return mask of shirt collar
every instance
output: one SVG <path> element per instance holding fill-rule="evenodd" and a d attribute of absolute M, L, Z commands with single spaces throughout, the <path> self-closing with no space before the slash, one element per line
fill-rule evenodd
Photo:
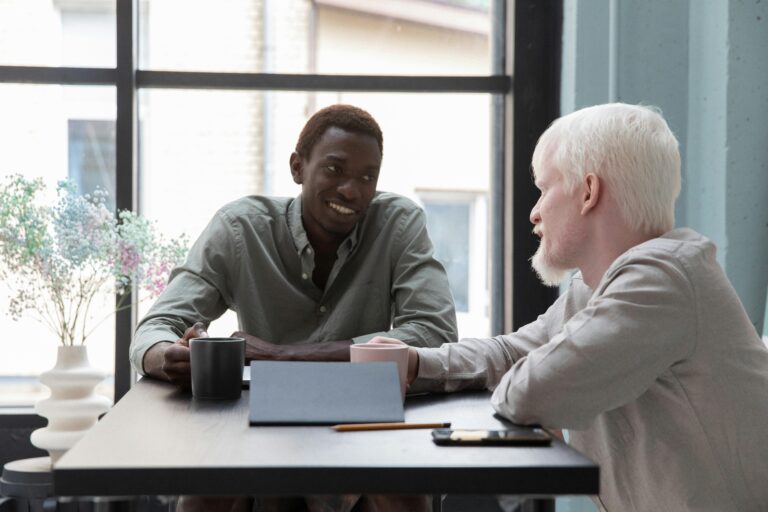
<path fill-rule="evenodd" d="M 299 254 L 300 254 L 310 245 L 301 219 L 302 203 L 302 198 L 300 194 L 291 202 L 288 208 L 288 214 L 287 218 L 290 231 L 296 248 Z"/>
<path fill-rule="evenodd" d="M 301 217 L 302 209 L 302 197 L 300 193 L 291 203 L 288 208 L 288 214 L 287 219 L 297 252 L 300 254 L 310 245 Z M 339 247 L 339 253 L 344 252 L 347 254 L 351 253 L 356 246 L 358 242 L 361 221 L 359 221 L 353 230 L 341 244 Z"/>

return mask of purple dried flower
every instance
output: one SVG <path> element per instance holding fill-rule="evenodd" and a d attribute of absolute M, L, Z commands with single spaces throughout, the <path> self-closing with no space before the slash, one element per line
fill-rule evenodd
<path fill-rule="evenodd" d="M 92 318 L 90 306 L 96 295 L 124 294 L 132 288 L 147 290 L 152 298 L 162 291 L 172 268 L 180 262 L 186 252 L 186 236 L 167 240 L 157 231 L 152 223 L 130 211 L 119 211 L 117 217 L 105 206 L 107 193 L 99 188 L 93 194 L 79 195 L 74 184 L 65 180 L 58 183 L 56 201 L 50 206 L 40 200 L 45 187 L 41 179 L 29 179 L 17 174 L 6 177 L 0 184 L 0 277 L 12 292 L 8 313 L 15 319 L 28 312 L 53 330 L 65 346 L 83 342 L 101 320 Z M 41 302 L 53 306 L 40 308 Z"/>

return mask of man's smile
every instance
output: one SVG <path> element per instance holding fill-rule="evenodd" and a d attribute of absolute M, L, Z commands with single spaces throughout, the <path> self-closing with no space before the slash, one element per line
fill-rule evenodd
<path fill-rule="evenodd" d="M 357 212 L 350 208 L 341 205 L 335 202 L 330 201 L 326 201 L 326 204 L 332 209 L 340 214 L 345 215 L 351 215 Z"/>

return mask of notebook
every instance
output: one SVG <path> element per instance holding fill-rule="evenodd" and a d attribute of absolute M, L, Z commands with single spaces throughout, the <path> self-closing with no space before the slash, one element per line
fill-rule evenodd
<path fill-rule="evenodd" d="M 342 423 L 404 422 L 404 413 L 399 384 L 397 365 L 393 362 L 352 363 L 346 362 L 299 362 L 253 361 L 250 367 L 250 408 L 249 419 L 251 425 L 330 425 Z"/>

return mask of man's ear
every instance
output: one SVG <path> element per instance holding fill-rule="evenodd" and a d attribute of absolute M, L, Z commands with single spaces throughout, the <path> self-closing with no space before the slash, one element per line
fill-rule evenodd
<path fill-rule="evenodd" d="M 304 162 L 302 157 L 298 153 L 294 152 L 290 155 L 289 163 L 293 180 L 296 184 L 303 184 L 303 172 Z"/>
<path fill-rule="evenodd" d="M 601 198 L 601 179 L 596 175 L 592 173 L 586 173 L 582 187 L 582 201 L 581 214 L 584 215 L 597 206 Z"/>

